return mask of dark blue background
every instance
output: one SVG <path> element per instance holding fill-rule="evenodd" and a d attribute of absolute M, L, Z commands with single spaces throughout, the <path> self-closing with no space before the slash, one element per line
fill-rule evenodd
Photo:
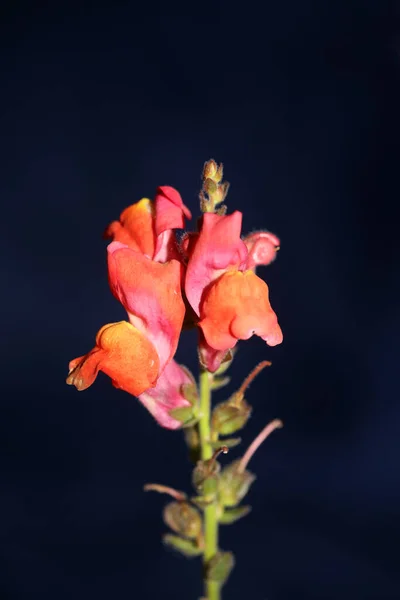
<path fill-rule="evenodd" d="M 324 2 L 289 0 L 280 2 L 118 3 L 44 6 L 14 2 L 3 4 L 1 23 L 1 138 L 2 372 L 1 385 L 0 596 L 3 600 L 117 598 L 197 599 L 201 594 L 198 561 L 184 561 L 161 547 L 163 497 L 141 492 L 145 481 L 158 481 L 189 491 L 189 464 L 181 434 L 161 430 L 134 398 L 113 389 L 105 376 L 82 395 L 64 384 L 68 360 L 91 349 L 95 334 L 102 325 L 125 317 L 108 290 L 102 229 L 128 205 L 165 184 L 178 187 L 186 203 L 195 212 L 203 162 L 210 157 L 223 162 L 231 187 L 227 205 L 244 212 L 244 231 L 265 227 L 279 234 L 283 244 L 276 263 L 259 273 L 267 279 L 285 337 L 283 346 L 271 350 L 256 338 L 241 346 L 232 372 L 234 389 L 258 361 L 271 358 L 274 365 L 253 384 L 248 396 L 255 414 L 243 434 L 246 446 L 268 420 L 279 415 L 286 424 L 260 450 L 250 465 L 259 476 L 248 497 L 254 511 L 244 521 L 222 531 L 221 547 L 234 550 L 238 564 L 225 590 L 225 600 L 385 600 L 400 598 L 399 552 L 400 524 L 398 340 L 400 332 L 398 258 L 400 47 L 394 3 L 368 0 Z M 186 333 L 177 357 L 196 369 L 194 337 Z"/>

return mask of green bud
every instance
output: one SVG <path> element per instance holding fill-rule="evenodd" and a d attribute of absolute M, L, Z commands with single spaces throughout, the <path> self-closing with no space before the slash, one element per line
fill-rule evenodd
<path fill-rule="evenodd" d="M 244 427 L 251 415 L 251 408 L 244 400 L 237 402 L 236 398 L 231 397 L 228 401 L 221 403 L 213 409 L 211 422 L 212 432 L 221 435 L 229 435 L 238 431 Z"/>
<path fill-rule="evenodd" d="M 217 491 L 218 487 L 218 475 L 220 471 L 220 464 L 216 461 L 211 459 L 206 461 L 198 461 L 192 475 L 192 482 L 195 489 L 199 494 L 204 494 L 208 497 L 213 497 Z"/>
<path fill-rule="evenodd" d="M 163 512 L 163 517 L 165 524 L 171 528 L 175 532 L 188 539 L 198 539 L 202 529 L 202 522 L 201 517 L 197 509 L 192 506 L 189 503 L 181 501 L 183 502 L 172 502 L 166 505 Z"/>
<path fill-rule="evenodd" d="M 226 582 L 234 566 L 235 562 L 233 553 L 229 552 L 219 552 L 212 557 L 208 563 L 206 570 L 206 579 L 208 580 L 215 581 L 222 585 Z"/>
<path fill-rule="evenodd" d="M 234 507 L 238 505 L 247 493 L 251 485 L 255 481 L 256 476 L 248 471 L 239 471 L 238 467 L 241 461 L 237 460 L 225 467 L 222 471 L 219 477 L 219 496 L 221 504 L 226 507 Z"/>
<path fill-rule="evenodd" d="M 202 548 L 195 543 L 194 541 L 182 538 L 176 535 L 171 534 L 167 534 L 163 536 L 163 543 L 170 547 L 179 552 L 188 558 L 196 557 L 202 554 Z"/>
<path fill-rule="evenodd" d="M 234 523 L 248 514 L 251 510 L 251 506 L 241 506 L 243 507 L 238 507 L 230 509 L 225 509 L 223 513 L 219 518 L 219 524 L 230 524 Z"/>
<path fill-rule="evenodd" d="M 216 193 L 218 188 L 217 183 L 210 178 L 206 178 L 204 182 L 203 187 L 204 191 L 210 196 L 212 196 Z"/>

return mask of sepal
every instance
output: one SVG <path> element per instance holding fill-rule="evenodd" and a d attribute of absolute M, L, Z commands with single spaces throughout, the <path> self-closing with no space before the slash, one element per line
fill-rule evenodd
<path fill-rule="evenodd" d="M 196 557 L 201 555 L 203 551 L 201 547 L 194 541 L 179 537 L 178 535 L 170 534 L 165 534 L 162 539 L 164 544 L 172 548 L 182 554 L 187 558 L 191 558 Z"/>
<path fill-rule="evenodd" d="M 251 506 L 247 505 L 246 506 L 238 507 L 225 510 L 219 518 L 219 523 L 225 525 L 232 524 L 244 517 L 251 512 Z"/>

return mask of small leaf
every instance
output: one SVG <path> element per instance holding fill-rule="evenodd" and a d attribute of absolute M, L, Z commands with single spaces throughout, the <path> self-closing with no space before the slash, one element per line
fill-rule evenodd
<path fill-rule="evenodd" d="M 170 547 L 179 552 L 188 558 L 191 558 L 202 554 L 202 550 L 195 542 L 180 537 L 176 535 L 171 534 L 167 534 L 163 536 L 163 543 Z"/>
<path fill-rule="evenodd" d="M 219 582 L 220 584 L 224 584 L 228 578 L 234 566 L 235 562 L 233 553 L 229 552 L 219 552 L 211 558 L 207 566 L 206 575 L 206 579 Z"/>
<path fill-rule="evenodd" d="M 212 504 L 215 500 L 215 495 L 210 495 L 208 496 L 199 496 L 191 497 L 191 502 L 197 506 L 201 509 L 203 509 L 208 506 Z"/>
<path fill-rule="evenodd" d="M 238 437 L 236 438 L 230 438 L 222 440 L 220 440 L 216 442 L 212 442 L 211 445 L 213 449 L 217 449 L 221 447 L 221 445 L 225 445 L 229 448 L 231 448 L 235 447 L 241 443 L 242 439 Z"/>
<path fill-rule="evenodd" d="M 242 506 L 244 507 L 239 507 L 227 510 L 225 510 L 219 519 L 219 523 L 225 525 L 234 523 L 248 514 L 251 510 L 251 506 Z"/>
<path fill-rule="evenodd" d="M 211 390 L 214 391 L 219 389 L 225 386 L 229 383 L 231 378 L 229 377 L 220 378 L 218 377 L 214 377 L 210 385 Z"/>

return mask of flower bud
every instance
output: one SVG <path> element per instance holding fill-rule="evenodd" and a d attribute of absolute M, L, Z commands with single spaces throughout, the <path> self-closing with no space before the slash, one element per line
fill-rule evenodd
<path fill-rule="evenodd" d="M 188 539 L 198 539 L 201 533 L 202 527 L 202 521 L 199 512 L 187 502 L 171 502 L 165 506 L 163 513 L 163 517 L 165 524 L 171 528 L 176 533 Z"/>
<path fill-rule="evenodd" d="M 228 447 L 224 445 L 216 449 L 210 459 L 206 460 L 198 461 L 192 475 L 192 479 L 193 485 L 197 492 L 203 496 L 202 501 L 207 503 L 215 500 L 218 489 L 218 478 L 220 471 L 220 466 L 216 459 L 222 453 L 226 454 L 228 451 Z"/>
<path fill-rule="evenodd" d="M 233 553 L 229 552 L 218 552 L 209 560 L 206 570 L 206 580 L 215 581 L 222 585 L 226 582 L 234 566 L 235 562 Z"/>
<path fill-rule="evenodd" d="M 209 179 L 213 179 L 217 175 L 218 171 L 218 166 L 215 160 L 213 159 L 209 159 L 211 160 L 206 161 L 204 165 L 203 172 L 203 180 Z"/>
<path fill-rule="evenodd" d="M 214 496 L 217 490 L 217 485 L 218 475 L 221 469 L 220 465 L 216 460 L 211 461 L 198 461 L 192 475 L 192 481 L 194 489 L 201 494 L 206 491 L 208 496 Z"/>
<path fill-rule="evenodd" d="M 238 431 L 244 427 L 248 420 L 251 414 L 251 408 L 243 399 L 240 403 L 236 403 L 230 399 L 228 401 L 221 403 L 214 408 L 211 421 L 212 432 L 221 435 L 229 435 Z"/>
<path fill-rule="evenodd" d="M 219 485 L 219 496 L 221 504 L 225 507 L 234 507 L 238 505 L 247 493 L 251 485 L 255 481 L 256 476 L 248 471 L 241 471 L 239 468 L 240 464 L 240 460 L 237 460 L 225 467 L 220 474 L 218 481 Z"/>

